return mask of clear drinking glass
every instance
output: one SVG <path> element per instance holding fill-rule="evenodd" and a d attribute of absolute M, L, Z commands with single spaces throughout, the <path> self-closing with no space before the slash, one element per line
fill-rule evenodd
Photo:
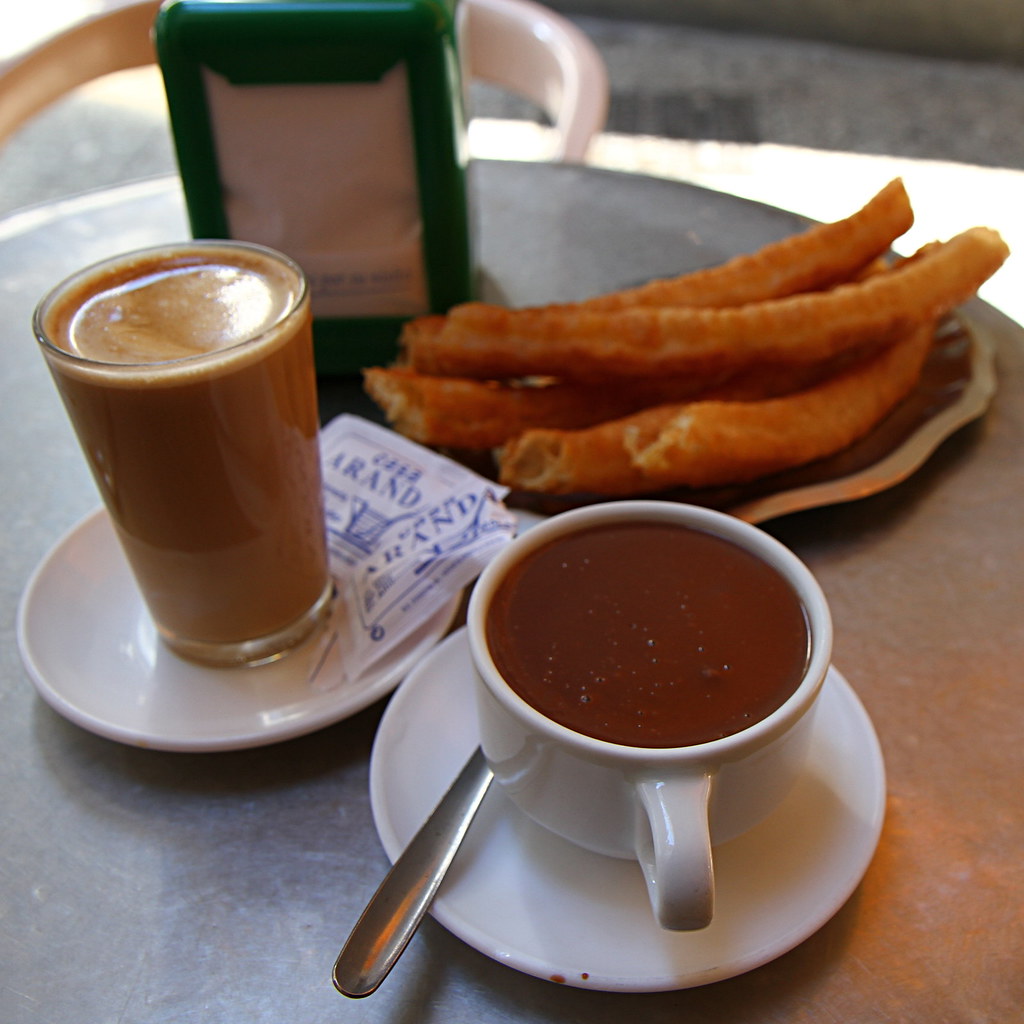
<path fill-rule="evenodd" d="M 211 665 L 256 664 L 273 660 L 305 639 L 325 616 L 333 594 L 327 560 L 318 436 L 319 425 L 308 288 L 304 274 L 292 260 L 266 247 L 227 241 L 192 241 L 124 254 L 85 269 L 58 285 L 35 309 L 34 331 L 149 611 L 166 646 L 188 659 Z"/>

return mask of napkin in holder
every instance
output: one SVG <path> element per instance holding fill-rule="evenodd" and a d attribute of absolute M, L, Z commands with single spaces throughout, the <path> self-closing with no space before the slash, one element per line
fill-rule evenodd
<path fill-rule="evenodd" d="M 266 244 L 295 258 L 310 279 L 318 373 L 347 374 L 393 359 L 401 326 L 410 316 L 441 312 L 472 297 L 472 261 L 467 193 L 465 119 L 457 36 L 458 0 L 170 0 L 157 15 L 155 38 L 191 229 L 194 237 L 231 238 Z"/>

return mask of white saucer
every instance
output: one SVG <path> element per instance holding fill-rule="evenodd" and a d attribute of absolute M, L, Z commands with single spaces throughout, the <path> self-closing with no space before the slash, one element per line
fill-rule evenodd
<path fill-rule="evenodd" d="M 255 747 L 303 735 L 346 718 L 388 693 L 448 628 L 458 604 L 457 598 L 355 681 L 345 680 L 337 644 L 329 644 L 321 634 L 276 663 L 255 668 L 209 669 L 183 661 L 164 648 L 143 605 L 106 512 L 99 508 L 71 529 L 44 558 L 27 584 L 18 609 L 17 637 L 24 665 L 40 694 L 57 711 L 80 726 L 105 737 L 138 746 L 177 751 L 210 751 Z"/>
<path fill-rule="evenodd" d="M 697 933 L 668 933 L 655 925 L 638 865 L 585 852 L 530 822 L 493 786 L 432 908 L 432 915 L 451 932 L 491 958 L 530 975 L 578 987 L 610 991 L 662 991 L 692 987 L 742 974 L 787 952 L 825 924 L 848 899 L 865 873 L 879 840 L 885 805 L 885 770 L 876 734 L 863 706 L 845 680 L 832 669 L 822 695 L 807 775 L 767 822 L 716 850 L 717 904 L 712 926 Z M 388 857 L 395 858 L 427 816 L 477 743 L 471 664 L 464 628 L 443 641 L 408 677 L 392 697 L 378 730 L 371 761 L 371 800 L 376 825 Z"/>

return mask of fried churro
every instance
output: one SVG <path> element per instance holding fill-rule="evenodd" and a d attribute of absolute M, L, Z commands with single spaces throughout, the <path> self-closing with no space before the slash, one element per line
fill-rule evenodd
<path fill-rule="evenodd" d="M 484 449 L 497 448 L 522 431 L 538 428 L 581 429 L 634 413 L 646 407 L 699 399 L 754 400 L 786 394 L 806 386 L 841 368 L 839 359 L 799 368 L 752 366 L 714 381 L 706 379 L 696 382 L 691 378 L 659 377 L 598 384 L 576 384 L 543 379 L 505 382 L 425 375 L 405 367 L 375 367 L 364 370 L 364 387 L 394 429 L 418 443 L 441 448 Z"/>
<path fill-rule="evenodd" d="M 933 321 L 967 299 L 1004 261 L 1009 251 L 997 231 L 974 227 L 889 270 L 832 289 L 723 309 L 636 307 L 614 312 L 568 311 L 543 308 L 515 310 L 474 302 L 454 308 L 437 331 L 411 334 L 404 341 L 405 361 L 414 369 L 432 375 L 503 379 L 540 375 L 582 382 L 599 382 L 618 378 L 693 375 L 696 381 L 738 371 L 751 363 L 797 366 L 832 358 L 844 352 L 893 341 L 923 321 Z"/>
<path fill-rule="evenodd" d="M 858 277 L 892 246 L 893 242 L 913 226 L 914 214 L 902 179 L 892 180 L 863 207 L 840 221 L 817 224 L 800 233 L 768 244 L 753 253 L 738 255 L 716 266 L 593 297 L 578 303 L 556 305 L 556 309 L 571 310 L 612 311 L 638 306 L 728 307 L 827 288 Z"/>
<path fill-rule="evenodd" d="M 701 487 L 741 483 L 823 458 L 848 446 L 875 426 L 914 386 L 934 335 L 933 323 L 918 326 L 911 334 L 814 386 L 791 395 L 760 401 L 708 401 L 662 406 L 585 430 L 563 431 L 544 429 L 523 432 L 500 451 L 500 482 L 512 488 L 554 494 L 593 493 L 622 496 L 682 486 Z"/>
<path fill-rule="evenodd" d="M 498 447 L 517 434 L 535 427 L 581 428 L 631 413 L 651 405 L 692 398 L 706 389 L 695 389 L 692 380 L 671 378 L 636 380 L 617 386 L 607 384 L 587 385 L 544 380 L 504 382 L 424 375 L 404 367 L 370 368 L 364 371 L 364 388 L 382 409 L 391 427 L 418 443 L 441 447 L 483 449 Z"/>
<path fill-rule="evenodd" d="M 458 305 L 447 314 L 415 318 L 403 329 L 401 364 L 364 371 L 365 388 L 397 430 L 426 445 L 496 452 L 501 482 L 516 490 L 551 494 L 630 495 L 681 487 L 700 488 L 739 484 L 833 455 L 869 432 L 912 390 L 918 380 L 936 322 L 974 294 L 1009 256 L 1000 234 L 983 226 L 922 247 L 908 259 L 893 259 L 888 248 L 914 221 L 903 183 L 897 178 L 849 218 L 818 226 L 713 267 L 572 303 L 509 309 L 480 302 Z"/>

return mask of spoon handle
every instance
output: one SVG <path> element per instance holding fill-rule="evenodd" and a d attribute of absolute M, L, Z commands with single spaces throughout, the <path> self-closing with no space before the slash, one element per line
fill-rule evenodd
<path fill-rule="evenodd" d="M 491 782 L 492 773 L 478 747 L 443 798 L 397 860 L 366 907 L 335 962 L 332 979 L 337 991 L 357 999 L 372 994 L 387 975 L 404 950 L 428 909 L 447 870 L 450 865 Z"/>

